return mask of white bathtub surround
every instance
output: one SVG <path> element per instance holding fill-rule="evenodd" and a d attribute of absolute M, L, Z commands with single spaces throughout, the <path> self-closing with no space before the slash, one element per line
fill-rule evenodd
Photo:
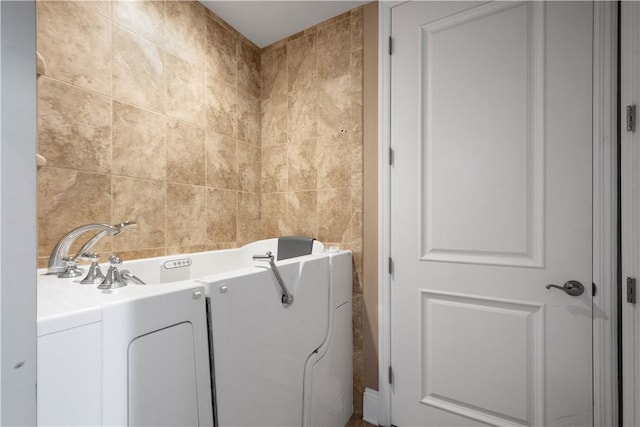
<path fill-rule="evenodd" d="M 130 285 L 115 291 L 98 291 L 94 285 L 82 285 L 71 279 L 59 279 L 54 276 L 39 276 L 38 291 L 38 383 L 38 425 L 213 425 L 215 417 L 219 426 L 232 425 L 345 425 L 352 413 L 351 318 L 351 253 L 347 251 L 328 252 L 316 241 L 311 255 L 276 262 L 282 277 L 295 299 L 291 306 L 282 306 L 280 289 L 269 267 L 253 261 L 251 256 L 271 251 L 277 256 L 277 238 L 253 243 L 237 249 L 124 262 L 122 266 L 151 285 Z M 210 315 L 215 373 L 210 373 L 205 296 L 210 298 Z M 215 386 L 216 410 L 212 409 L 211 377 Z"/>

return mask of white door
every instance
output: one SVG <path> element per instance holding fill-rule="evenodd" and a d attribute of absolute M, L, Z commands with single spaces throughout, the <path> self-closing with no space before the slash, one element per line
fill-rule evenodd
<path fill-rule="evenodd" d="M 395 153 L 391 174 L 391 254 L 394 266 L 391 282 L 391 364 L 393 369 L 391 423 L 400 426 L 470 426 L 481 425 L 592 426 L 592 4 L 588 2 L 419 2 L 404 3 L 391 9 L 393 52 L 391 59 L 391 145 Z M 572 280 L 584 284 L 584 293 L 576 297 L 546 284 L 562 285 Z"/>

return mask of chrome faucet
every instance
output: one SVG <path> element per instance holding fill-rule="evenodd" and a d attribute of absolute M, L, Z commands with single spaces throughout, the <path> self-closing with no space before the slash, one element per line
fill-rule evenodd
<path fill-rule="evenodd" d="M 146 285 L 146 283 L 131 273 L 127 270 L 123 270 L 119 271 L 118 268 L 122 263 L 122 259 L 115 254 L 109 257 L 110 264 L 110 268 L 97 288 L 104 290 L 108 290 L 120 288 L 126 286 L 131 282 L 138 285 Z"/>
<path fill-rule="evenodd" d="M 94 223 L 81 226 L 69 232 L 58 241 L 49 258 L 47 274 L 56 274 L 60 278 L 76 277 L 82 275 L 82 271 L 77 266 L 77 260 L 85 254 L 89 253 L 93 246 L 106 235 L 115 235 L 123 231 L 136 226 L 136 222 L 127 221 L 113 226 L 105 224 Z M 69 256 L 69 251 L 72 245 L 79 236 L 84 233 L 91 231 L 98 231 L 98 233 L 83 245 L 77 254 L 72 257 Z"/>

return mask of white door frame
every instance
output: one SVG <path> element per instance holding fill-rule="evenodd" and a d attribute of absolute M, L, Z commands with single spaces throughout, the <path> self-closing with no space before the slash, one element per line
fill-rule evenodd
<path fill-rule="evenodd" d="M 593 101 L 593 279 L 598 289 L 593 299 L 594 314 L 593 319 L 593 418 L 595 426 L 615 426 L 618 421 L 617 370 L 617 312 L 616 301 L 617 259 L 617 33 L 617 3 L 594 1 Z M 378 421 L 380 425 L 387 426 L 391 424 L 391 397 L 392 387 L 388 382 L 391 348 L 390 299 L 390 276 L 388 272 L 390 249 L 390 174 L 389 159 L 390 137 L 390 68 L 389 39 L 391 32 L 391 9 L 404 1 L 380 1 L 379 6 L 379 169 L 378 207 L 380 220 L 379 225 L 379 390 Z"/>
<path fill-rule="evenodd" d="M 36 364 L 37 360 L 36 349 L 36 299 L 36 257 L 36 141 L 36 4 L 34 0 L 26 1 L 0 1 L 0 256 L 0 425 L 30 426 L 36 424 Z"/>
<path fill-rule="evenodd" d="M 640 412 L 637 405 L 640 400 L 640 365 L 638 359 L 640 352 L 640 341 L 637 337 L 640 320 L 637 307 L 626 302 L 625 294 L 627 277 L 640 278 L 640 266 L 637 261 L 640 250 L 637 234 L 640 223 L 640 211 L 637 194 L 638 176 L 638 158 L 634 152 L 640 140 L 638 132 L 628 132 L 625 128 L 625 118 L 621 117 L 620 129 L 621 149 L 624 156 L 621 160 L 622 230 L 621 246 L 622 250 L 621 274 L 622 280 L 622 346 L 623 410 L 621 426 L 636 426 L 640 420 Z M 633 2 L 625 2 L 621 17 L 621 33 L 625 35 L 621 42 L 621 109 L 628 105 L 638 104 L 640 100 L 640 85 L 637 77 L 640 66 L 640 55 L 638 51 L 638 41 L 640 37 L 640 4 Z"/>

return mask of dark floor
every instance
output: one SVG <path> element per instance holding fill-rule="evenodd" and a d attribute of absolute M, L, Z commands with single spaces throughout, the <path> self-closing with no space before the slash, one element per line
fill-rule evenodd
<path fill-rule="evenodd" d="M 360 415 L 354 414 L 350 419 L 348 422 L 345 427 L 374 427 L 374 425 L 366 422 L 362 420 L 362 418 Z"/>

